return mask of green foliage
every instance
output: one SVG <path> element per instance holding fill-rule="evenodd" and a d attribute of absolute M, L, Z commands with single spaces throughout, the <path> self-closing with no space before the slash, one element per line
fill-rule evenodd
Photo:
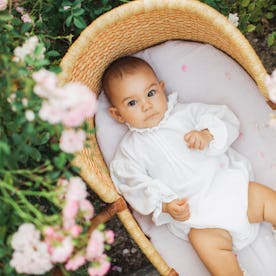
<path fill-rule="evenodd" d="M 275 14 L 276 8 L 275 1 L 271 0 L 243 0 L 239 1 L 227 0 L 203 0 L 201 1 L 213 7 L 226 16 L 230 13 L 237 13 L 239 18 L 239 23 L 238 27 L 242 33 L 246 34 L 254 31 L 258 35 L 263 35 L 268 28 L 271 32 L 268 37 L 268 47 L 275 45 Z"/>
<path fill-rule="evenodd" d="M 56 73 L 60 72 L 59 64 L 60 60 L 73 41 L 90 22 L 104 12 L 119 5 L 121 1 L 100 0 L 96 1 L 70 0 L 50 0 L 42 1 L 26 0 L 22 1 L 9 1 L 9 7 L 5 10 L 0 12 L 0 99 L 0 231 L 0 275 L 18 275 L 9 264 L 12 252 L 10 244 L 12 234 L 17 231 L 18 226 L 24 222 L 30 222 L 40 229 L 45 225 L 60 224 L 61 216 L 59 215 L 64 203 L 58 199 L 58 193 L 55 189 L 59 178 L 68 178 L 79 173 L 79 169 L 72 167 L 71 162 L 74 155 L 60 151 L 59 138 L 63 129 L 60 124 L 52 125 L 40 119 L 39 112 L 43 100 L 33 92 L 35 83 L 32 77 L 32 73 L 44 68 Z M 25 56 L 24 61 L 14 59 L 14 50 L 25 42 L 29 38 L 35 36 L 39 40 L 32 54 Z M 21 17 L 23 13 L 31 16 L 31 22 L 22 22 Z M 27 119 L 26 111 L 30 111 L 35 115 L 33 120 Z M 84 126 L 85 132 L 93 132 L 88 127 Z M 24 12 L 16 10 L 16 7 L 24 8 Z"/>
<path fill-rule="evenodd" d="M 256 1 L 248 0 L 243 0 L 237 2 L 235 6 L 237 12 L 238 12 L 240 20 L 240 29 L 244 32 L 250 32 L 254 31 L 259 34 L 263 33 L 264 29 L 268 27 L 272 21 L 274 17 L 276 6 L 273 4 L 274 0 L 254 0 Z"/>

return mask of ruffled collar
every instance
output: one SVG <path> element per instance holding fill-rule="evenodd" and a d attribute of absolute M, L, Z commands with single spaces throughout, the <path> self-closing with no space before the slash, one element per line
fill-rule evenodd
<path fill-rule="evenodd" d="M 126 124 L 128 127 L 130 131 L 132 131 L 140 133 L 150 132 L 156 130 L 157 130 L 166 123 L 173 109 L 177 102 L 177 98 L 178 96 L 176 92 L 169 94 L 168 97 L 168 106 L 166 111 L 162 119 L 157 126 L 155 126 L 151 128 L 135 128 L 131 126 L 128 124 Z"/>

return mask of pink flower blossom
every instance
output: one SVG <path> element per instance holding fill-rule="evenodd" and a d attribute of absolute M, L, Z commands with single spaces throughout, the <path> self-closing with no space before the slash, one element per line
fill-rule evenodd
<path fill-rule="evenodd" d="M 53 266 L 50 260 L 50 256 L 47 247 L 46 243 L 40 240 L 40 232 L 35 228 L 33 224 L 26 224 L 21 225 L 16 233 L 13 235 L 11 243 L 14 250 L 10 265 L 15 268 L 18 273 L 35 274 L 43 274 L 52 269 Z"/>
<path fill-rule="evenodd" d="M 78 269 L 78 268 L 86 263 L 86 259 L 85 256 L 81 255 L 82 254 L 77 254 L 66 263 L 65 267 L 67 270 L 71 270 L 74 271 Z"/>
<path fill-rule="evenodd" d="M 90 201 L 86 199 L 85 199 L 80 202 L 80 209 L 83 213 L 84 219 L 85 217 L 86 221 L 88 221 L 93 217 L 94 213 L 94 208 Z"/>
<path fill-rule="evenodd" d="M 87 260 L 92 261 L 97 258 L 101 257 L 104 251 L 104 238 L 103 233 L 96 229 L 92 232 L 89 240 L 88 245 L 86 249 L 86 256 Z"/>
<path fill-rule="evenodd" d="M 50 254 L 51 260 L 52 262 L 57 263 L 63 263 L 68 260 L 71 255 L 73 251 L 73 245 L 72 240 L 70 236 L 66 236 L 61 242 L 58 246 L 53 246 L 52 251 Z"/>
<path fill-rule="evenodd" d="M 79 202 L 74 200 L 70 201 L 67 201 L 64 208 L 63 209 L 63 216 L 67 218 L 73 218 L 73 220 L 76 216 L 78 212 L 79 206 Z"/>
<path fill-rule="evenodd" d="M 110 263 L 107 259 L 107 257 L 104 253 L 101 258 L 98 260 L 97 264 L 96 264 L 88 269 L 88 272 L 89 276 L 102 276 L 106 274 L 110 268 Z"/>
<path fill-rule="evenodd" d="M 15 56 L 13 60 L 17 62 L 21 61 L 24 62 L 26 56 L 28 56 L 28 55 L 39 60 L 44 58 L 44 55 L 45 47 L 42 51 L 39 56 L 35 56 L 35 50 L 39 43 L 37 36 L 34 36 L 29 38 L 22 44 L 24 45 L 20 46 L 19 46 L 14 49 L 14 54 Z"/>
<path fill-rule="evenodd" d="M 45 227 L 43 232 L 45 233 L 43 234 L 50 238 L 53 237 L 54 237 L 54 235 L 55 231 L 53 227 L 49 226 L 47 227 Z"/>
<path fill-rule="evenodd" d="M 70 234 L 71 234 L 73 238 L 74 236 L 74 238 L 79 236 L 79 235 L 82 231 L 82 227 L 78 225 L 74 224 L 76 225 L 72 225 L 74 226 L 70 229 Z"/>
<path fill-rule="evenodd" d="M 276 69 L 275 69 L 272 74 L 271 76 L 267 75 L 265 82 L 266 85 L 268 90 L 270 100 L 275 103 L 276 103 Z"/>
<path fill-rule="evenodd" d="M 76 131 L 72 129 L 68 130 L 64 130 L 62 133 L 60 140 L 60 146 L 61 150 L 67 153 L 74 153 L 83 149 L 83 145 L 86 139 L 86 135 L 85 131 L 81 130 L 81 129 Z"/>
<path fill-rule="evenodd" d="M 2 11 L 6 9 L 8 4 L 8 1 L 6 0 L 0 0 L 0 11 Z"/>
<path fill-rule="evenodd" d="M 32 23 L 33 21 L 28 13 L 25 14 L 24 13 L 21 17 L 21 20 L 25 23 Z"/>
<path fill-rule="evenodd" d="M 56 74 L 47 70 L 43 68 L 36 72 L 34 72 L 32 76 L 36 83 L 35 88 L 34 86 L 34 91 L 38 96 L 46 98 L 47 97 L 51 97 L 49 96 L 55 95 L 55 92 L 57 88 L 57 78 Z"/>
<path fill-rule="evenodd" d="M 66 201 L 65 207 L 64 207 L 62 212 L 63 214 L 63 223 L 64 229 L 66 229 L 67 230 L 75 225 L 75 219 L 77 215 L 79 208 L 79 202 L 75 200 L 70 200 L 72 201 L 67 200 L 69 201 Z"/>
<path fill-rule="evenodd" d="M 21 14 L 25 13 L 24 12 L 24 8 L 20 7 L 16 7 L 16 11 L 20 13 Z"/>
<path fill-rule="evenodd" d="M 66 96 L 61 103 L 61 107 L 66 115 L 62 118 L 62 122 L 65 126 L 70 127 L 76 127 L 81 125 L 85 120 L 85 119 L 90 117 L 94 115 L 96 110 L 96 98 L 95 94 L 90 91 L 89 88 L 79 83 L 67 83 L 63 88 L 63 92 Z"/>
<path fill-rule="evenodd" d="M 114 233 L 112 230 L 106 230 L 104 233 L 106 242 L 109 244 L 112 244 L 114 241 L 115 234 Z"/>
<path fill-rule="evenodd" d="M 25 247 L 27 247 L 33 243 L 36 244 L 36 243 L 40 238 L 40 232 L 36 229 L 34 225 L 30 223 L 25 223 L 21 225 L 20 226 L 15 234 L 14 234 L 11 242 L 12 248 L 16 250 L 20 250 Z"/>
<path fill-rule="evenodd" d="M 94 115 L 96 110 L 96 95 L 87 87 L 79 83 L 68 83 L 62 87 L 57 87 L 57 78 L 55 74 L 43 69 L 33 74 L 33 79 L 37 82 L 34 88 L 34 92 L 41 97 L 46 98 L 39 113 L 41 119 L 47 121 L 52 124 L 61 123 L 67 127 L 80 127 L 86 119 Z"/>
<path fill-rule="evenodd" d="M 86 199 L 87 195 L 86 185 L 80 177 L 71 177 L 69 180 L 69 184 L 66 196 L 66 200 L 70 201 L 73 200 L 81 201 Z"/>
<path fill-rule="evenodd" d="M 62 118 L 64 115 L 62 110 L 58 108 L 59 104 L 58 102 L 49 100 L 47 101 L 43 101 L 42 106 L 39 112 L 39 115 L 42 120 L 47 121 L 51 124 L 55 124 L 60 123 Z"/>

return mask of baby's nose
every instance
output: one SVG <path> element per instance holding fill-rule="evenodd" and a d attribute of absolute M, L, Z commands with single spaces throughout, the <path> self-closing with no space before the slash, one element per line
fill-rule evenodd
<path fill-rule="evenodd" d="M 146 99 L 143 103 L 143 106 L 142 107 L 144 112 L 148 110 L 152 107 L 152 105 L 151 101 L 147 100 Z"/>

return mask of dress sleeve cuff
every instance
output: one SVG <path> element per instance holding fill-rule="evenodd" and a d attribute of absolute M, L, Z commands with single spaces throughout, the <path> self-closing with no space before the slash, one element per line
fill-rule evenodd
<path fill-rule="evenodd" d="M 169 223 L 174 221 L 174 220 L 170 215 L 170 214 L 162 212 L 162 207 L 163 203 L 167 203 L 172 201 L 173 200 L 177 198 L 177 196 L 171 196 L 169 197 L 168 197 L 159 202 L 153 213 L 152 219 L 154 223 L 158 226 L 160 225 Z"/>
<path fill-rule="evenodd" d="M 202 116 L 199 122 L 194 129 L 199 130 L 208 129 L 211 134 L 213 135 L 214 139 L 210 142 L 209 147 L 210 153 L 217 150 L 220 151 L 226 147 L 227 143 L 227 129 L 225 125 L 222 120 L 221 120 L 215 116 L 210 114 L 205 114 L 207 115 Z"/>

